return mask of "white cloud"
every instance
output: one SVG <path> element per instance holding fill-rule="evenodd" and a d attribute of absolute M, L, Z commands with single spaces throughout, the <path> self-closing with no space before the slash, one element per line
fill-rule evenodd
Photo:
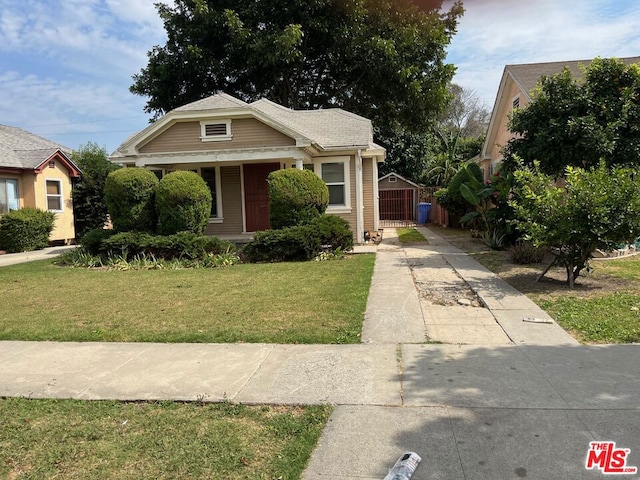
<path fill-rule="evenodd" d="M 505 64 L 513 64 L 588 59 L 596 57 L 622 57 L 638 55 L 640 51 L 640 33 L 637 28 L 637 20 L 640 16 L 640 5 L 630 0 L 612 3 L 606 0 L 577 1 L 537 0 L 471 0 L 464 3 L 466 12 L 449 49 L 449 60 L 459 67 L 454 81 L 468 88 L 473 88 L 490 108 L 493 103 Z"/>

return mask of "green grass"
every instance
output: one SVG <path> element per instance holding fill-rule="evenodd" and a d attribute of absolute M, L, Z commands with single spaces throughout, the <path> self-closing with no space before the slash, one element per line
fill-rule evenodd
<path fill-rule="evenodd" d="M 226 268 L 136 271 L 113 271 L 61 267 L 48 260 L 0 268 L 0 340 L 106 341 L 153 342 L 231 342 L 306 343 L 356 343 L 360 341 L 360 333 L 375 259 L 375 255 L 354 255 L 342 260 L 315 262 L 260 264 L 245 264 Z"/>
<path fill-rule="evenodd" d="M 37 400 L 7 398 L 0 400 L 0 478 L 41 479 L 47 478 L 95 480 L 110 479 L 297 479 L 301 474 L 331 412 L 329 406 L 290 407 L 162 402 L 158 403 L 122 403 L 106 401 Z"/>
<path fill-rule="evenodd" d="M 419 232 L 418 232 L 416 228 L 411 228 L 401 227 L 396 229 L 400 243 L 427 243 L 427 241 L 423 235 Z"/>
<path fill-rule="evenodd" d="M 570 331 L 581 341 L 587 343 L 627 343 L 640 342 L 640 297 L 637 293 L 617 293 L 591 298 L 579 298 L 571 296 L 557 298 L 553 300 L 543 300 L 539 302 L 541 307 L 546 311 L 564 328 Z"/>

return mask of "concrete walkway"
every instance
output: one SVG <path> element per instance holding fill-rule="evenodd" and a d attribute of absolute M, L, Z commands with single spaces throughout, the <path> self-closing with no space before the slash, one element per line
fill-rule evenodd
<path fill-rule="evenodd" d="M 27 252 L 4 254 L 0 255 L 0 267 L 5 266 L 23 263 L 50 258 L 54 258 L 68 250 L 76 248 L 75 244 L 70 246 L 65 246 L 49 247 L 39 250 Z"/>
<path fill-rule="evenodd" d="M 549 318 L 537 306 L 427 228 L 422 230 L 430 244 L 403 249 L 387 230 L 378 251 L 361 345 L 159 344 L 0 342 L 0 396 L 136 400 L 174 399 L 289 404 L 331 403 L 337 405 L 303 478 L 309 480 L 332 479 L 382 479 L 403 450 L 414 450 L 424 458 L 413 479 L 602 479 L 602 472 L 585 470 L 585 460 L 590 441 L 613 440 L 621 447 L 630 449 L 627 466 L 640 466 L 640 350 L 637 345 L 580 346 L 554 323 L 527 323 L 523 318 Z M 431 279 L 432 285 L 468 287 L 487 308 L 432 305 L 416 287 Z M 639 478 L 635 475 L 618 475 L 622 479 Z"/>

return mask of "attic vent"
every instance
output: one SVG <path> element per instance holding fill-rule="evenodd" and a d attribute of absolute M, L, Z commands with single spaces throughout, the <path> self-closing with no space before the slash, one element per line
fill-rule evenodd
<path fill-rule="evenodd" d="M 393 183 L 397 182 L 397 177 L 393 176 L 390 176 L 388 180 L 390 182 L 388 183 Z"/>
<path fill-rule="evenodd" d="M 205 136 L 213 136 L 226 135 L 227 133 L 226 128 L 226 124 L 209 124 L 205 125 Z"/>
<path fill-rule="evenodd" d="M 521 98 L 517 97 L 512 101 L 512 109 L 516 109 L 519 108 L 520 104 L 520 99 Z"/>
<path fill-rule="evenodd" d="M 225 121 L 213 122 L 200 122 L 201 126 L 201 141 L 216 141 L 231 140 L 232 137 L 231 132 L 231 123 L 230 119 Z"/>

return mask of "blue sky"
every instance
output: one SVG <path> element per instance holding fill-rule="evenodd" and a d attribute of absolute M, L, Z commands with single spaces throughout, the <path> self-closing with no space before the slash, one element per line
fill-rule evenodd
<path fill-rule="evenodd" d="M 91 141 L 112 151 L 130 134 L 145 127 L 149 117 L 143 110 L 145 99 L 128 93 L 132 75 L 146 65 L 146 54 L 155 45 L 164 44 L 166 37 L 152 0 L 0 0 L 0 124 L 17 126 L 72 148 Z M 467 11 L 459 24 L 459 31 L 449 48 L 449 61 L 459 67 L 454 82 L 476 91 L 483 102 L 492 108 L 504 64 L 586 59 L 596 57 L 623 57 L 640 55 L 640 2 L 633 0 L 467 0 L 464 4 Z"/>

